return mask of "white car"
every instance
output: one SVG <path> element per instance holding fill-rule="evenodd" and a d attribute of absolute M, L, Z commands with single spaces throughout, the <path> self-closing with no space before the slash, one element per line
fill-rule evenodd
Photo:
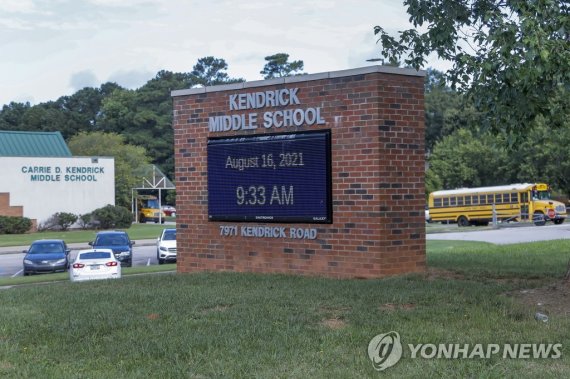
<path fill-rule="evenodd" d="M 168 261 L 175 262 L 177 257 L 176 229 L 172 228 L 168 228 L 163 230 L 161 234 L 157 240 L 157 259 L 159 264 L 162 264 Z"/>
<path fill-rule="evenodd" d="M 101 279 L 113 279 L 121 277 L 121 264 L 115 257 L 111 249 L 92 249 L 79 251 L 75 260 L 71 265 L 69 271 L 70 279 L 72 282 Z"/>

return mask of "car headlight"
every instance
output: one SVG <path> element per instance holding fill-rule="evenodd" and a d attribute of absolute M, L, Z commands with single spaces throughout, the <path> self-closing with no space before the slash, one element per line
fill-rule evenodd
<path fill-rule="evenodd" d="M 26 264 L 30 264 L 30 265 L 34 264 L 34 262 L 30 260 L 26 259 L 24 259 L 24 263 Z"/>
<path fill-rule="evenodd" d="M 55 264 L 64 264 L 66 263 L 66 259 L 60 259 L 56 261 Z"/>
<path fill-rule="evenodd" d="M 167 251 L 169 250 L 165 247 L 164 246 L 160 246 L 159 250 L 160 249 L 162 251 Z"/>

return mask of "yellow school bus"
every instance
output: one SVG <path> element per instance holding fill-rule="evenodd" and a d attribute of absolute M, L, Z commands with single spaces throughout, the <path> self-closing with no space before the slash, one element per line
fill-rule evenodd
<path fill-rule="evenodd" d="M 141 223 L 145 223 L 148 221 L 152 221 L 155 223 L 159 222 L 164 223 L 165 221 L 165 213 L 160 209 L 159 202 L 157 197 L 152 195 L 139 195 L 137 198 L 137 202 L 139 217 L 138 221 Z"/>
<path fill-rule="evenodd" d="M 493 207 L 498 221 L 532 221 L 538 224 L 544 224 L 547 220 L 557 224 L 563 223 L 567 216 L 566 208 L 564 204 L 551 199 L 549 185 L 542 183 L 523 183 L 489 187 L 467 188 L 437 191 L 430 193 L 428 202 L 431 221 L 450 222 L 456 223 L 460 226 L 479 225 L 486 225 L 493 220 Z"/>

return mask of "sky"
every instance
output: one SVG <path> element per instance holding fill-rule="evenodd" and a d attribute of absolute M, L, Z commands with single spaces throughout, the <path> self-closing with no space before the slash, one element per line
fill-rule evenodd
<path fill-rule="evenodd" d="M 84 87 L 98 87 L 109 80 L 129 89 L 138 88 L 155 76 L 158 71 L 189 72 L 201 57 L 211 56 L 224 59 L 228 65 L 228 76 L 249 80 L 261 80 L 265 56 L 287 52 L 290 61 L 303 60 L 304 72 L 312 74 L 374 65 L 366 60 L 380 56 L 373 29 L 378 24 L 391 33 L 411 27 L 402 0 L 360 0 L 346 1 L 324 0 L 123 0 L 0 0 L 0 107 L 11 102 L 29 102 L 33 105 L 71 94 Z"/>

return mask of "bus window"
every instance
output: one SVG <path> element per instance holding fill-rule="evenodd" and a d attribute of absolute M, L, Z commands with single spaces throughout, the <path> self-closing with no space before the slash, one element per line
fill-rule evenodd
<path fill-rule="evenodd" d="M 525 193 L 521 193 L 521 203 L 528 203 L 528 192 L 523 192 Z"/>
<path fill-rule="evenodd" d="M 511 193 L 510 196 L 510 202 L 512 203 L 516 203 L 514 204 L 518 203 L 518 198 L 517 193 Z"/>
<path fill-rule="evenodd" d="M 483 205 L 483 204 L 487 204 L 486 197 L 486 195 L 480 195 L 479 198 L 479 203 Z"/>
<path fill-rule="evenodd" d="M 474 194 L 472 201 L 473 205 L 475 205 L 479 204 L 479 196 L 475 195 Z"/>
<path fill-rule="evenodd" d="M 450 197 L 450 206 L 455 206 L 456 204 L 456 197 Z"/>
<path fill-rule="evenodd" d="M 503 203 L 509 203 L 510 201 L 510 195 L 509 193 L 505 193 L 504 195 L 503 193 Z"/>
<path fill-rule="evenodd" d="M 464 198 L 460 196 L 460 197 L 457 198 L 457 205 L 459 206 L 463 206 L 464 202 Z"/>
<path fill-rule="evenodd" d="M 449 198 L 445 197 L 447 198 L 443 198 L 443 205 L 444 207 L 448 207 L 449 205 Z"/>
<path fill-rule="evenodd" d="M 471 196 L 469 195 L 467 196 L 465 196 L 465 204 L 466 206 L 471 205 Z"/>
<path fill-rule="evenodd" d="M 442 203 L 442 199 L 440 198 L 436 198 L 438 199 L 434 199 L 434 207 L 441 207 Z"/>
<path fill-rule="evenodd" d="M 487 204 L 493 204 L 494 202 L 494 195 L 490 194 L 488 195 L 487 196 Z"/>
<path fill-rule="evenodd" d="M 495 197 L 495 203 L 497 204 L 501 204 L 502 202 L 502 194 L 496 194 Z"/>

